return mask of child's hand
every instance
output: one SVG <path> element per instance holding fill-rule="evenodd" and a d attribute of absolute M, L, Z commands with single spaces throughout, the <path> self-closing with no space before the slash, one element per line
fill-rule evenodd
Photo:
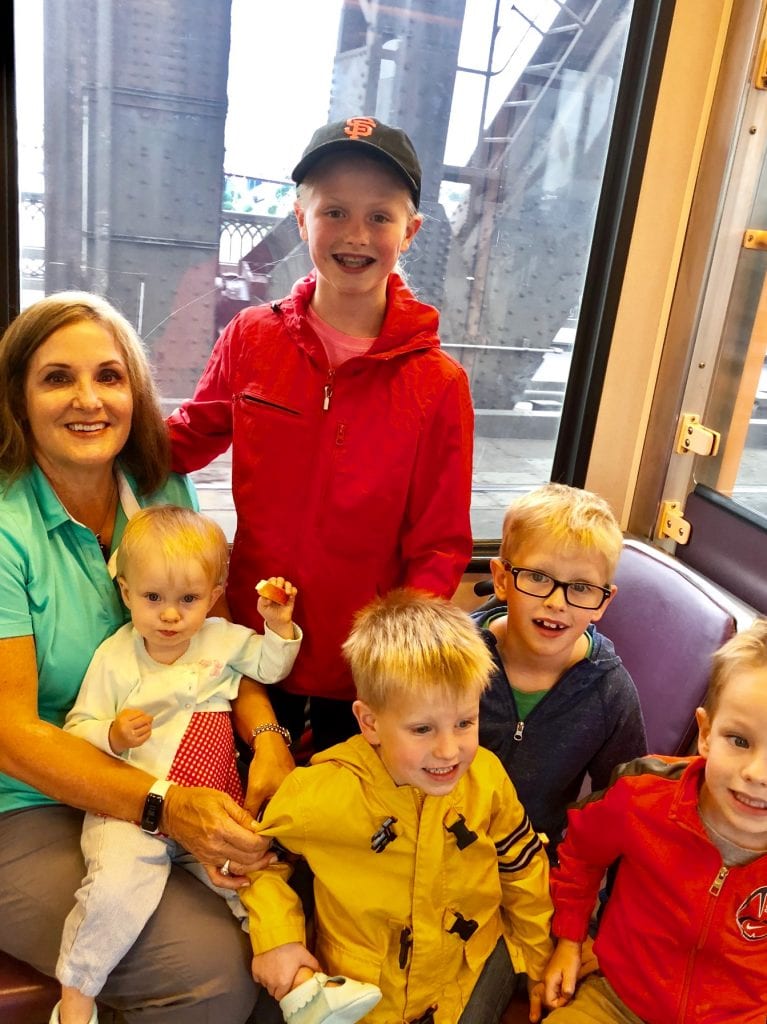
<path fill-rule="evenodd" d="M 110 727 L 108 737 L 110 746 L 115 754 L 121 754 L 126 750 L 140 746 L 151 737 L 153 717 L 137 708 L 126 708 L 119 712 Z"/>
<path fill-rule="evenodd" d="M 527 983 L 529 1004 L 530 1008 L 529 1013 L 529 1021 L 535 1024 L 541 1020 L 544 992 L 544 982 L 536 980 L 528 976 Z"/>
<path fill-rule="evenodd" d="M 270 629 L 283 639 L 293 639 L 295 635 L 292 622 L 292 618 L 297 590 L 290 582 L 282 577 L 270 577 L 267 582 L 283 590 L 288 597 L 287 603 L 281 604 L 262 596 L 258 597 L 257 609 Z"/>
<path fill-rule="evenodd" d="M 301 942 L 293 942 L 276 947 L 261 954 L 256 954 L 252 961 L 252 974 L 256 982 L 264 986 L 274 999 L 280 1000 L 294 987 L 299 970 L 304 967 L 314 972 L 321 970 L 319 963 Z"/>
<path fill-rule="evenodd" d="M 544 972 L 544 1000 L 547 1007 L 553 1009 L 563 1006 L 571 999 L 575 991 L 577 976 L 581 961 L 581 952 L 582 944 L 571 940 L 559 939 L 554 952 Z"/>

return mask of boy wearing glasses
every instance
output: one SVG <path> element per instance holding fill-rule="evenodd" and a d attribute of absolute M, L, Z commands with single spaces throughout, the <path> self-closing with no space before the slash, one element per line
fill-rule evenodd
<path fill-rule="evenodd" d="M 610 641 L 594 628 L 618 590 L 612 581 L 624 539 L 608 503 L 592 492 L 550 483 L 516 500 L 506 512 L 499 557 L 491 560 L 495 595 L 503 605 L 476 614 L 494 659 L 495 672 L 480 704 L 480 742 L 501 759 L 535 828 L 549 837 L 549 855 L 553 860 L 566 823 L 566 807 L 577 798 L 587 772 L 594 790 L 606 787 L 615 766 L 648 752 L 637 690 Z"/>

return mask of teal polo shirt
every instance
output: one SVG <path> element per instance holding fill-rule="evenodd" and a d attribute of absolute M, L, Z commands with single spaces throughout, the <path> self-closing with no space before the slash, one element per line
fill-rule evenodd
<path fill-rule="evenodd" d="M 71 518 L 39 468 L 35 465 L 5 491 L 0 485 L 0 639 L 34 636 L 38 674 L 38 708 L 41 719 L 60 727 L 75 698 L 91 658 L 99 644 L 129 619 L 116 583 L 111 579 L 95 534 Z M 54 801 L 27 785 L 0 773 L 0 812 Z M 173 504 L 198 508 L 196 496 L 188 479 L 173 474 L 162 488 L 152 496 L 137 496 L 138 505 Z M 127 518 L 119 505 L 112 545 L 119 543 Z M 127 478 L 134 492 L 136 483 Z"/>

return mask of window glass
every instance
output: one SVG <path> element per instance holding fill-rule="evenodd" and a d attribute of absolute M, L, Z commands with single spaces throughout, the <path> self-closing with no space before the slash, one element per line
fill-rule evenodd
<path fill-rule="evenodd" d="M 440 308 L 442 343 L 469 373 L 477 414 L 472 515 L 475 538 L 498 536 L 503 509 L 514 494 L 549 479 L 632 6 L 631 0 L 446 0 L 438 4 L 398 0 L 381 5 L 351 0 L 216 0 L 26 0 L 16 3 L 22 290 L 24 305 L 47 292 L 72 287 L 102 291 L 126 313 L 146 340 L 169 409 L 190 394 L 220 329 L 243 306 L 280 297 L 309 266 L 293 223 L 290 172 L 314 128 L 324 122 L 363 113 L 403 126 L 414 140 L 424 168 L 423 205 L 426 222 L 406 260 L 406 274 L 418 296 Z M 230 532 L 233 526 L 227 457 L 197 475 L 204 508 L 217 510 Z"/>
<path fill-rule="evenodd" d="M 722 213 L 704 294 L 683 411 L 701 414 L 704 425 L 721 435 L 717 450 L 709 456 L 696 456 L 693 473 L 694 482 L 704 483 L 767 520 L 767 310 L 767 145 L 767 93 L 747 83 L 742 120 L 748 131 L 736 125 L 732 129 L 733 150 L 732 169 L 721 199 Z M 711 377 L 707 395 L 701 394 L 709 373 Z"/>
<path fill-rule="evenodd" d="M 767 353 L 767 173 L 763 164 L 748 225 L 741 236 L 744 244 L 738 257 L 722 331 L 721 344 L 712 394 L 706 412 L 705 423 L 722 433 L 722 440 L 717 458 L 697 459 L 696 479 L 713 487 L 745 507 L 767 518 Z"/>

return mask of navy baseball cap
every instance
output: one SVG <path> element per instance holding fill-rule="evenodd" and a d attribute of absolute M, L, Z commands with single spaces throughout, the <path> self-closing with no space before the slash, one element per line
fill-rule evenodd
<path fill-rule="evenodd" d="M 389 126 L 371 117 L 357 116 L 323 126 L 315 132 L 301 159 L 292 172 L 292 180 L 299 185 L 319 160 L 330 153 L 356 150 L 388 164 L 404 179 L 411 192 L 416 208 L 420 205 L 421 169 L 417 154 L 408 136 L 402 129 Z"/>

